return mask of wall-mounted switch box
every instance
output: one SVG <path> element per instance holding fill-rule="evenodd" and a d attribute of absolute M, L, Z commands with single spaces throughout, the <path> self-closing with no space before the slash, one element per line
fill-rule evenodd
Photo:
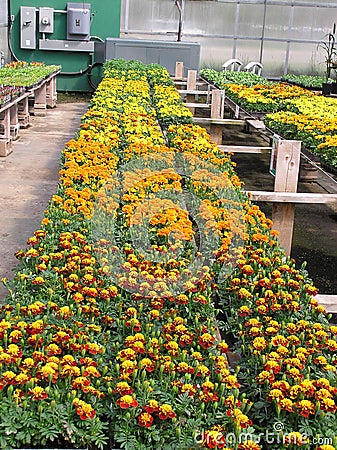
<path fill-rule="evenodd" d="M 32 7 L 20 6 L 20 47 L 23 49 L 36 49 L 36 8 Z"/>
<path fill-rule="evenodd" d="M 90 12 L 90 4 L 78 3 L 67 3 L 67 40 L 89 40 L 90 36 L 91 13 Z"/>
<path fill-rule="evenodd" d="M 54 31 L 54 8 L 44 7 L 40 7 L 39 10 L 39 32 L 44 33 L 53 33 Z"/>

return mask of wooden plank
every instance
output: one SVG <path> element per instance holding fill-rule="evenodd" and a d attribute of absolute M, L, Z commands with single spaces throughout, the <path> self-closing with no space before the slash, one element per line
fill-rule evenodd
<path fill-rule="evenodd" d="M 278 239 L 281 246 L 285 251 L 286 255 L 290 256 L 291 252 L 293 233 L 293 229 L 295 213 L 295 207 L 294 203 L 273 203 L 272 214 L 273 228 L 279 231 Z"/>
<path fill-rule="evenodd" d="M 211 111 L 211 118 L 216 119 L 222 119 L 223 117 L 223 113 L 224 91 L 220 90 L 213 90 L 212 94 Z"/>
<path fill-rule="evenodd" d="M 245 125 L 245 121 L 244 120 L 236 119 L 223 119 L 203 118 L 194 118 L 194 123 L 203 126 L 203 125 L 207 125 L 216 124 L 225 126 L 226 125 L 236 125 L 241 126 L 241 127 Z"/>
<path fill-rule="evenodd" d="M 194 91 L 192 90 L 196 90 L 197 76 L 197 71 L 195 70 L 188 70 L 187 85 L 187 90 Z"/>
<path fill-rule="evenodd" d="M 300 161 L 301 141 L 288 140 L 279 140 L 277 151 L 276 170 L 274 191 L 279 192 L 297 192 L 298 177 Z"/>
<path fill-rule="evenodd" d="M 331 194 L 309 193 L 301 193 L 281 192 L 259 191 L 247 191 L 253 201 L 261 201 L 281 203 L 291 203 L 314 204 L 322 204 L 337 205 L 337 194 Z"/>
<path fill-rule="evenodd" d="M 196 90 L 197 71 L 195 70 L 188 70 L 187 85 L 187 89 L 188 91 L 192 91 Z M 186 97 L 186 103 L 191 105 L 195 100 L 195 95 L 193 94 L 187 94 Z M 191 106 L 187 106 L 193 115 L 195 112 L 195 107 Z"/>
<path fill-rule="evenodd" d="M 246 119 L 246 121 L 248 125 L 249 126 L 259 130 L 265 130 L 265 125 L 263 121 L 254 119 Z"/>
<path fill-rule="evenodd" d="M 189 108 L 202 108 L 207 109 L 211 108 L 211 105 L 210 104 L 202 103 L 185 103 L 185 106 Z"/>
<path fill-rule="evenodd" d="M 246 146 L 242 146 L 224 145 L 220 145 L 218 146 L 220 150 L 225 152 L 240 153 L 262 154 L 267 154 L 271 152 L 272 147 L 266 147 Z"/>
<path fill-rule="evenodd" d="M 178 92 L 181 94 L 185 94 L 202 95 L 211 95 L 212 93 L 212 91 L 202 90 L 195 89 L 195 90 L 182 89 L 178 89 Z"/>
<path fill-rule="evenodd" d="M 187 79 L 186 77 L 181 80 L 175 80 L 174 76 L 173 78 L 173 82 L 178 85 L 187 85 Z M 198 82 L 197 80 L 196 85 L 197 86 L 207 86 L 206 83 L 202 82 Z"/>
<path fill-rule="evenodd" d="M 314 297 L 319 303 L 321 305 L 325 308 L 328 313 L 337 313 L 337 295 L 336 295 L 319 294 Z"/>
<path fill-rule="evenodd" d="M 276 166 L 276 170 L 274 188 L 274 192 L 296 192 L 297 190 L 300 160 L 301 142 L 299 141 L 292 141 L 280 140 L 277 144 Z M 279 240 L 280 244 L 284 249 L 287 255 L 291 254 L 292 241 L 295 212 L 295 204 L 287 202 L 289 203 L 273 203 L 272 218 L 275 229 L 279 231 Z"/>
<path fill-rule="evenodd" d="M 175 73 L 175 79 L 183 79 L 184 73 L 184 63 L 182 62 L 176 62 Z"/>

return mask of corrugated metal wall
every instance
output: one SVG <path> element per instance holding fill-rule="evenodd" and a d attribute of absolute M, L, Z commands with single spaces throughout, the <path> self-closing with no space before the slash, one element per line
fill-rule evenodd
<path fill-rule="evenodd" d="M 201 43 L 201 66 L 220 68 L 222 63 L 228 59 L 235 57 L 246 63 L 250 61 L 262 61 L 265 75 L 278 76 L 288 72 L 315 74 L 324 72 L 324 55 L 316 46 L 332 28 L 337 19 L 337 2 L 308 0 L 304 1 L 294 0 L 225 0 L 221 1 L 185 0 L 183 32 L 183 40 L 197 41 Z M 178 25 L 178 11 L 173 0 L 122 0 L 121 37 L 152 39 L 176 40 Z"/>

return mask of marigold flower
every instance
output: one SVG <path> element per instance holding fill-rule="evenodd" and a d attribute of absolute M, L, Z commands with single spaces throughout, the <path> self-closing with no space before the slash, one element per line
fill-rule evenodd
<path fill-rule="evenodd" d="M 150 399 L 145 406 L 144 409 L 149 413 L 157 412 L 159 409 L 159 404 L 156 400 L 152 399 Z"/>
<path fill-rule="evenodd" d="M 43 388 L 39 386 L 35 386 L 35 387 L 29 390 L 28 393 L 32 398 L 34 400 L 42 400 L 48 398 L 48 395 L 44 388 Z"/>
<path fill-rule="evenodd" d="M 152 415 L 147 412 L 144 412 L 138 416 L 138 424 L 143 427 L 147 428 L 151 427 L 152 424 L 154 419 Z"/>
<path fill-rule="evenodd" d="M 137 407 L 138 405 L 138 403 L 135 398 L 130 395 L 125 395 L 118 399 L 116 403 L 116 404 L 122 408 L 123 409 L 127 409 L 131 407 Z"/>
<path fill-rule="evenodd" d="M 87 378 L 83 376 L 81 376 L 74 379 L 71 384 L 72 384 L 73 389 L 83 389 L 83 387 L 88 386 L 91 384 L 90 380 Z"/>
<path fill-rule="evenodd" d="M 92 406 L 89 404 L 77 398 L 76 397 L 73 401 L 74 406 L 76 407 L 76 411 L 79 416 L 81 420 L 86 420 L 95 417 L 96 413 Z"/>
<path fill-rule="evenodd" d="M 224 449 L 226 444 L 226 441 L 224 436 L 222 432 L 217 430 L 206 430 L 204 433 L 202 445 L 207 448 L 211 449 L 216 448 L 220 448 Z"/>
<path fill-rule="evenodd" d="M 158 415 L 160 419 L 165 420 L 169 418 L 174 418 L 176 415 L 173 410 L 171 406 L 168 404 L 163 404 L 159 406 L 158 411 Z"/>
<path fill-rule="evenodd" d="M 315 414 L 315 404 L 308 400 L 301 400 L 295 403 L 295 404 L 297 412 L 301 415 L 306 418 L 311 414 Z"/>
<path fill-rule="evenodd" d="M 117 393 L 123 396 L 125 395 L 132 394 L 133 390 L 129 385 L 127 382 L 123 381 L 124 382 L 118 382 L 114 391 L 114 393 Z"/>
<path fill-rule="evenodd" d="M 213 346 L 215 339 L 215 337 L 208 333 L 205 333 L 200 336 L 199 335 L 198 341 L 201 346 L 206 349 L 207 349 Z"/>
<path fill-rule="evenodd" d="M 283 440 L 283 441 L 285 445 L 289 445 L 293 444 L 294 445 L 301 446 L 307 444 L 309 441 L 307 437 L 299 432 L 297 432 L 293 431 L 284 435 Z"/>
<path fill-rule="evenodd" d="M 39 276 L 35 277 L 32 281 L 32 284 L 37 285 L 41 285 L 45 283 L 45 279 L 41 276 Z"/>

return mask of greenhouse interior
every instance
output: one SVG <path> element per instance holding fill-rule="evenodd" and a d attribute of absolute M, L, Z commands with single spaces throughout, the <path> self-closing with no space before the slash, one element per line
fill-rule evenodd
<path fill-rule="evenodd" d="M 58 0 L 0 0 L 0 450 L 11 450 L 337 450 L 337 3 L 332 1 L 292 0 L 93 0 L 69 2 Z"/>

